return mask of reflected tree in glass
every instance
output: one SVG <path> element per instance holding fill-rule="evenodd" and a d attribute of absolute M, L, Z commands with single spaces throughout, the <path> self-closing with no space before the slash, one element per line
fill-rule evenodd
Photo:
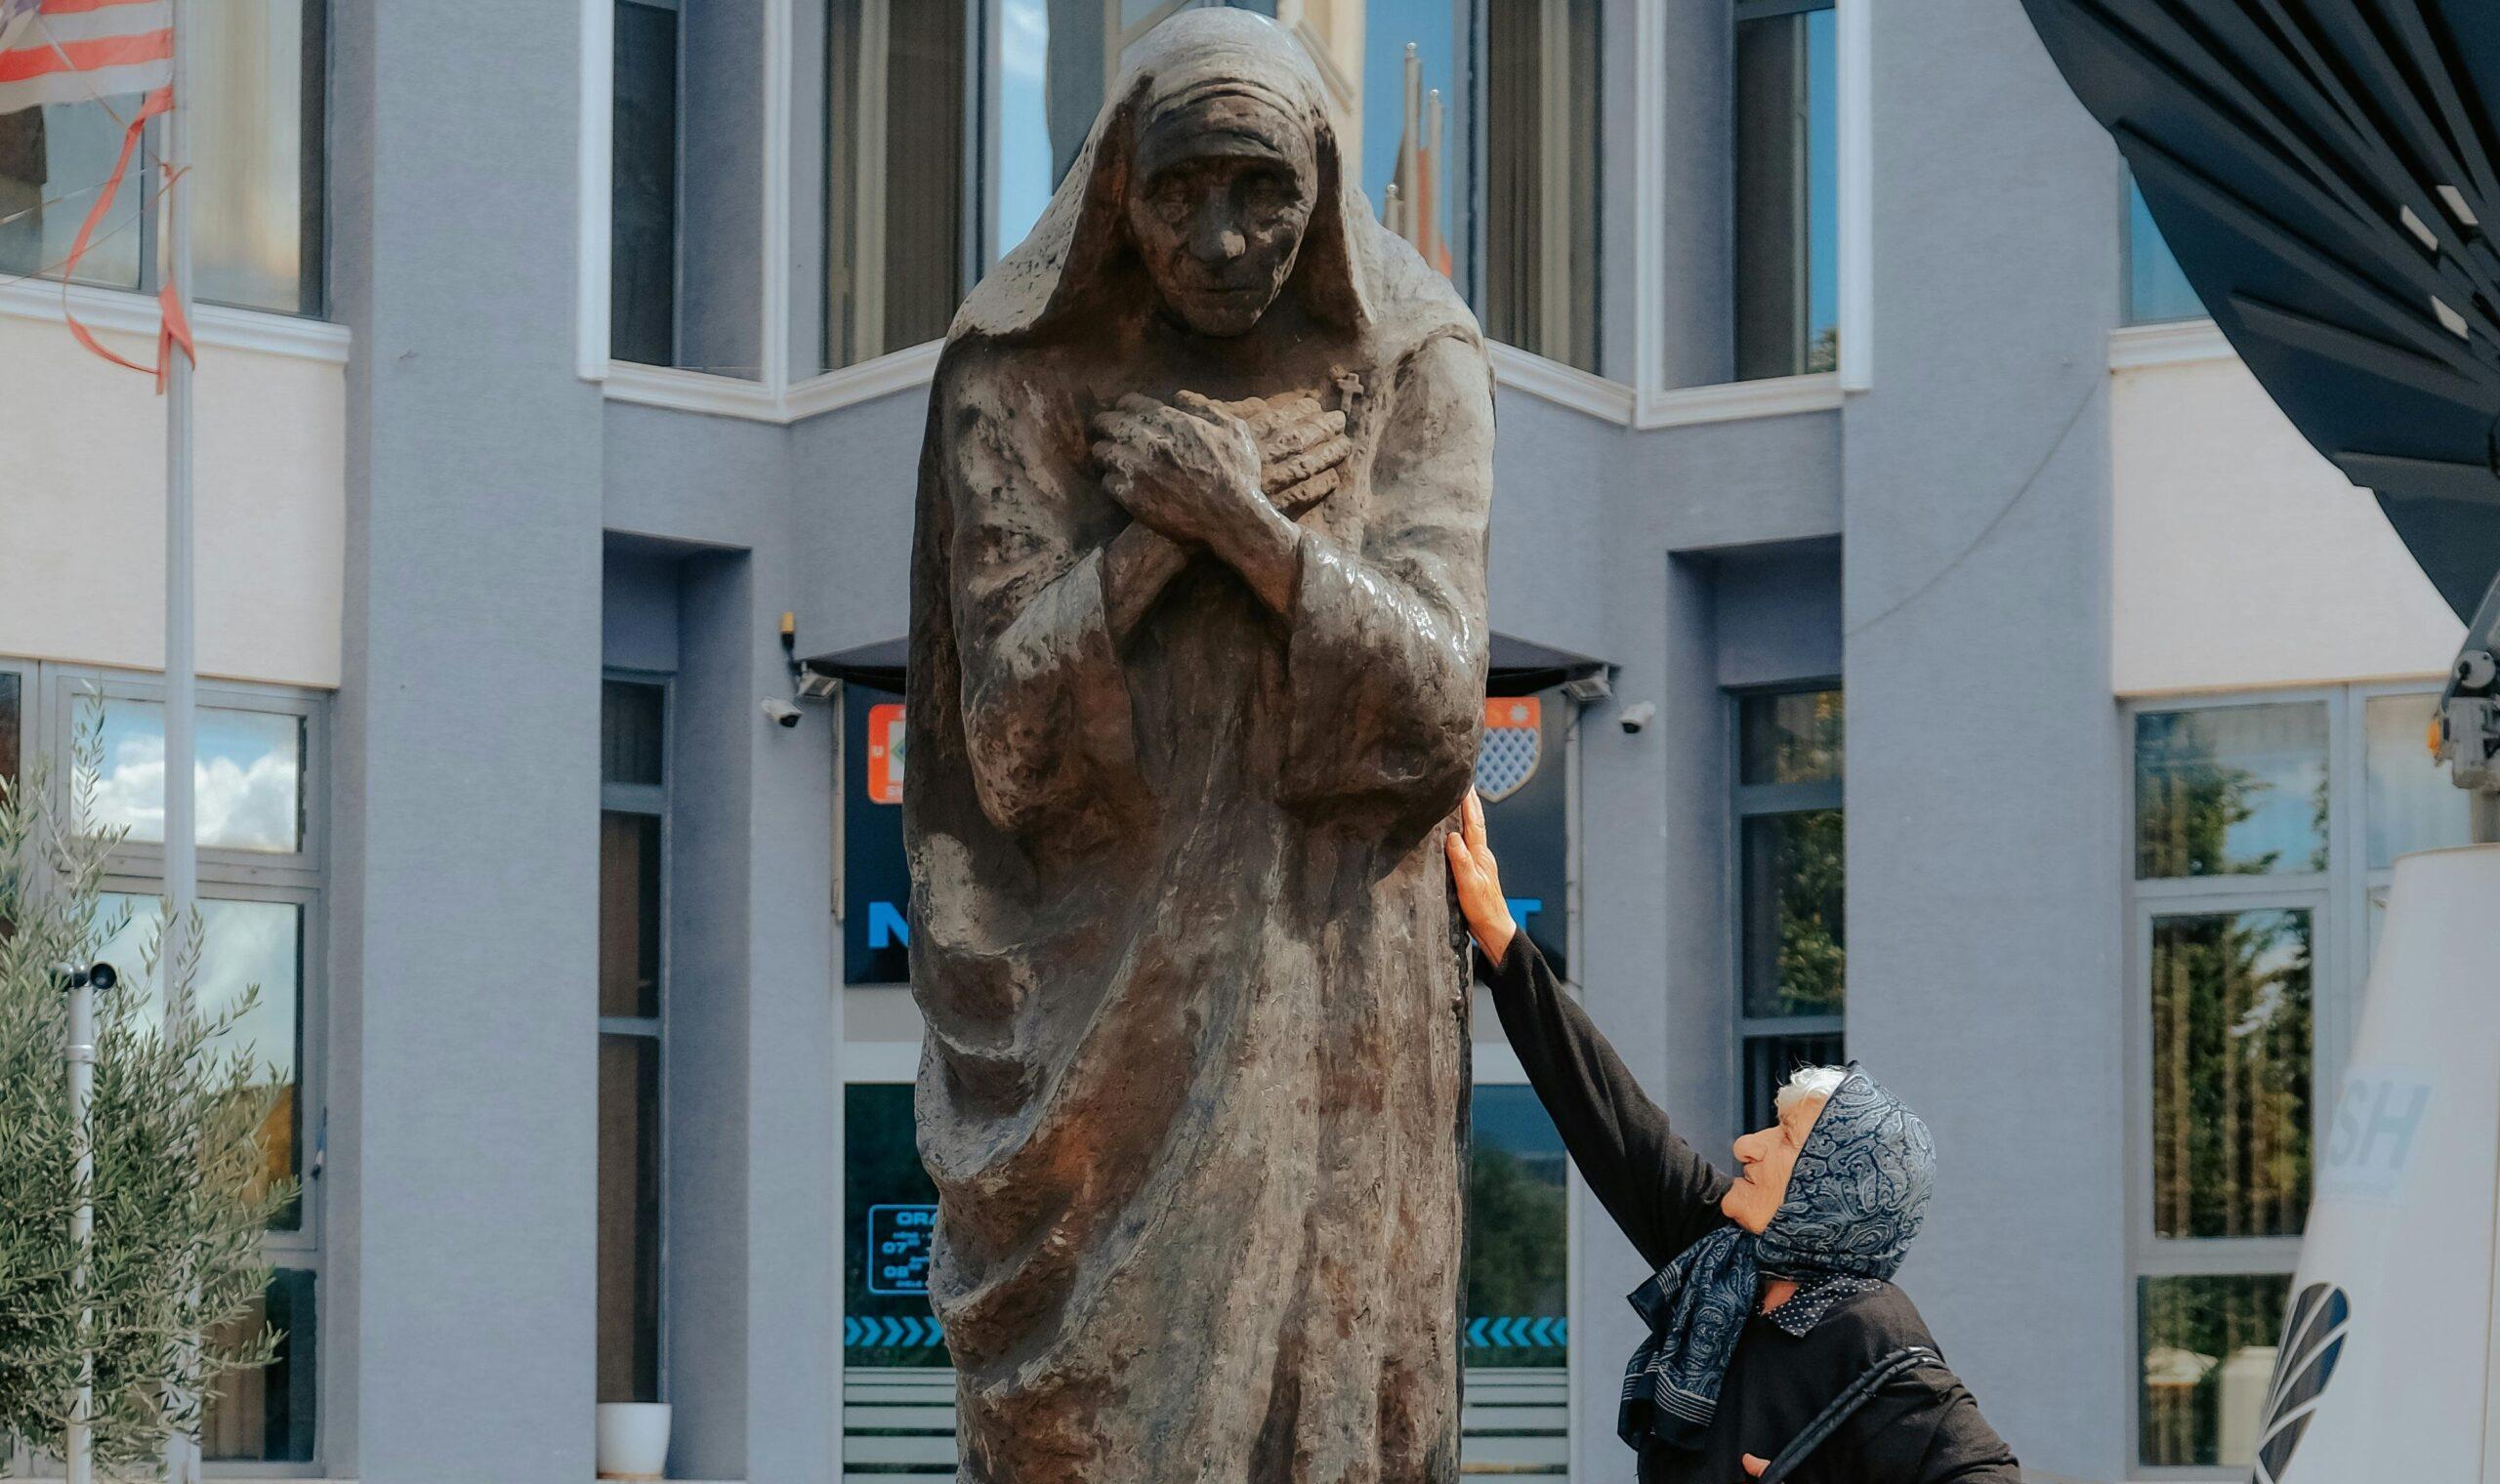
<path fill-rule="evenodd" d="M 1742 831 L 1745 1009 L 1749 1016 L 1771 1016 L 1840 1013 L 1845 1005 L 1845 836 L 1842 810 L 1817 809 L 1747 818 Z"/>
<path fill-rule="evenodd" d="M 2152 928 L 2151 971 L 2153 1034 L 2153 1209 L 2155 1232 L 2164 1237 L 2281 1236 L 2300 1232 L 2311 1187 L 2312 938 L 2310 915 L 2302 911 L 2255 910 L 2156 918 Z"/>
<path fill-rule="evenodd" d="M 2322 702 L 2140 713 L 2136 720 L 2137 876 L 2142 879 L 2287 874 L 2323 871 L 2326 865 L 2327 764 L 2326 715 Z"/>
<path fill-rule="evenodd" d="M 2223 1393 L 2226 1385 L 2253 1389 L 2262 1403 L 2288 1297 L 2289 1275 L 2149 1276 L 2139 1280 L 2139 1462 L 2146 1466 L 2229 1466 L 2245 1469 L 2252 1461 L 2252 1437 L 2223 1437 Z"/>
<path fill-rule="evenodd" d="M 1564 1154 L 1559 1134 L 1529 1087 L 1490 1084 L 1474 1089 L 1471 1159 L 1467 1196 L 1466 1314 L 1472 1320 L 1563 1318 L 1567 1312 L 1567 1216 Z M 1566 1345 L 1469 1345 L 1470 1362 L 1516 1366 L 1562 1366 L 1566 1360 Z"/>

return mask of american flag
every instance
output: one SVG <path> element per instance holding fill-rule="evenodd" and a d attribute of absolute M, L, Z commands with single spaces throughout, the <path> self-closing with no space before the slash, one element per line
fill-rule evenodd
<path fill-rule="evenodd" d="M 81 102 L 90 98 L 149 93 L 171 85 L 174 43 L 172 0 L 0 0 L 0 114 L 44 104 Z"/>

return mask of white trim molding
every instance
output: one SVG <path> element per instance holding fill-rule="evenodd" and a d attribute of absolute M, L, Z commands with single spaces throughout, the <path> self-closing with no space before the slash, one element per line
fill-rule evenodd
<path fill-rule="evenodd" d="M 788 387 L 782 398 L 780 421 L 794 422 L 931 384 L 944 342 L 932 341 L 900 350 L 850 366 L 809 377 Z"/>
<path fill-rule="evenodd" d="M 932 381 L 943 342 L 931 341 L 848 367 L 805 379 L 775 392 L 767 382 L 622 361 L 609 362 L 601 381 L 609 399 L 692 412 L 786 425 L 898 392 L 924 388 Z"/>
<path fill-rule="evenodd" d="M 1844 404 L 1842 378 L 1835 372 L 1821 372 L 1788 377 L 1770 378 L 1658 392 L 1644 397 L 1634 426 L 1645 431 L 1711 423 L 1836 410 Z"/>
<path fill-rule="evenodd" d="M 1845 392 L 1867 392 L 1873 382 L 1873 264 L 1872 40 L 1874 0 L 1836 0 L 1836 154 L 1838 231 L 1838 386 Z"/>
<path fill-rule="evenodd" d="M 2195 319 L 2122 327 L 2111 332 L 2108 347 L 2108 366 L 2112 370 L 2236 359 L 2235 352 L 2211 319 Z"/>
<path fill-rule="evenodd" d="M 346 364 L 353 337 L 347 325 L 268 311 L 196 303 L 190 312 L 195 341 L 202 346 Z M 65 309 L 92 330 L 152 338 L 157 334 L 159 309 L 155 295 L 83 284 L 62 285 L 58 279 L 29 278 L 0 283 L 0 315 L 63 325 Z"/>
<path fill-rule="evenodd" d="M 776 423 L 789 421 L 782 414 L 781 398 L 763 382 L 673 368 L 611 360 L 606 366 L 602 384 L 608 399 L 692 412 Z"/>
<path fill-rule="evenodd" d="M 1520 391 L 1553 404 L 1620 426 L 1631 426 L 1637 397 L 1633 388 L 1502 343 L 1486 342 L 1497 386 Z"/>

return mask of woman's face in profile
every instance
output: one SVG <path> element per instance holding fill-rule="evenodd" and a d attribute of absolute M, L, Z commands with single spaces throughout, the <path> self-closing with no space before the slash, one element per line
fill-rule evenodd
<path fill-rule="evenodd" d="M 1246 100 L 1220 97 L 1160 124 L 1144 140 L 1126 202 L 1127 227 L 1167 312 L 1193 331 L 1213 337 L 1236 337 L 1253 329 L 1288 282 L 1315 204 L 1315 169 L 1280 115 Z"/>

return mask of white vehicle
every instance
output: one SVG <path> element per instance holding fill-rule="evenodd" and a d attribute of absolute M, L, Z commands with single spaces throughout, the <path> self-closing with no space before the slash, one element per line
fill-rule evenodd
<path fill-rule="evenodd" d="M 2276 1362 L 2256 1431 L 2256 1484 L 2500 1484 L 2500 981 L 2491 945 L 2500 917 L 2500 845 L 2429 851 L 2399 859 L 2351 1064 L 2321 1132 L 2315 1192 Z"/>

